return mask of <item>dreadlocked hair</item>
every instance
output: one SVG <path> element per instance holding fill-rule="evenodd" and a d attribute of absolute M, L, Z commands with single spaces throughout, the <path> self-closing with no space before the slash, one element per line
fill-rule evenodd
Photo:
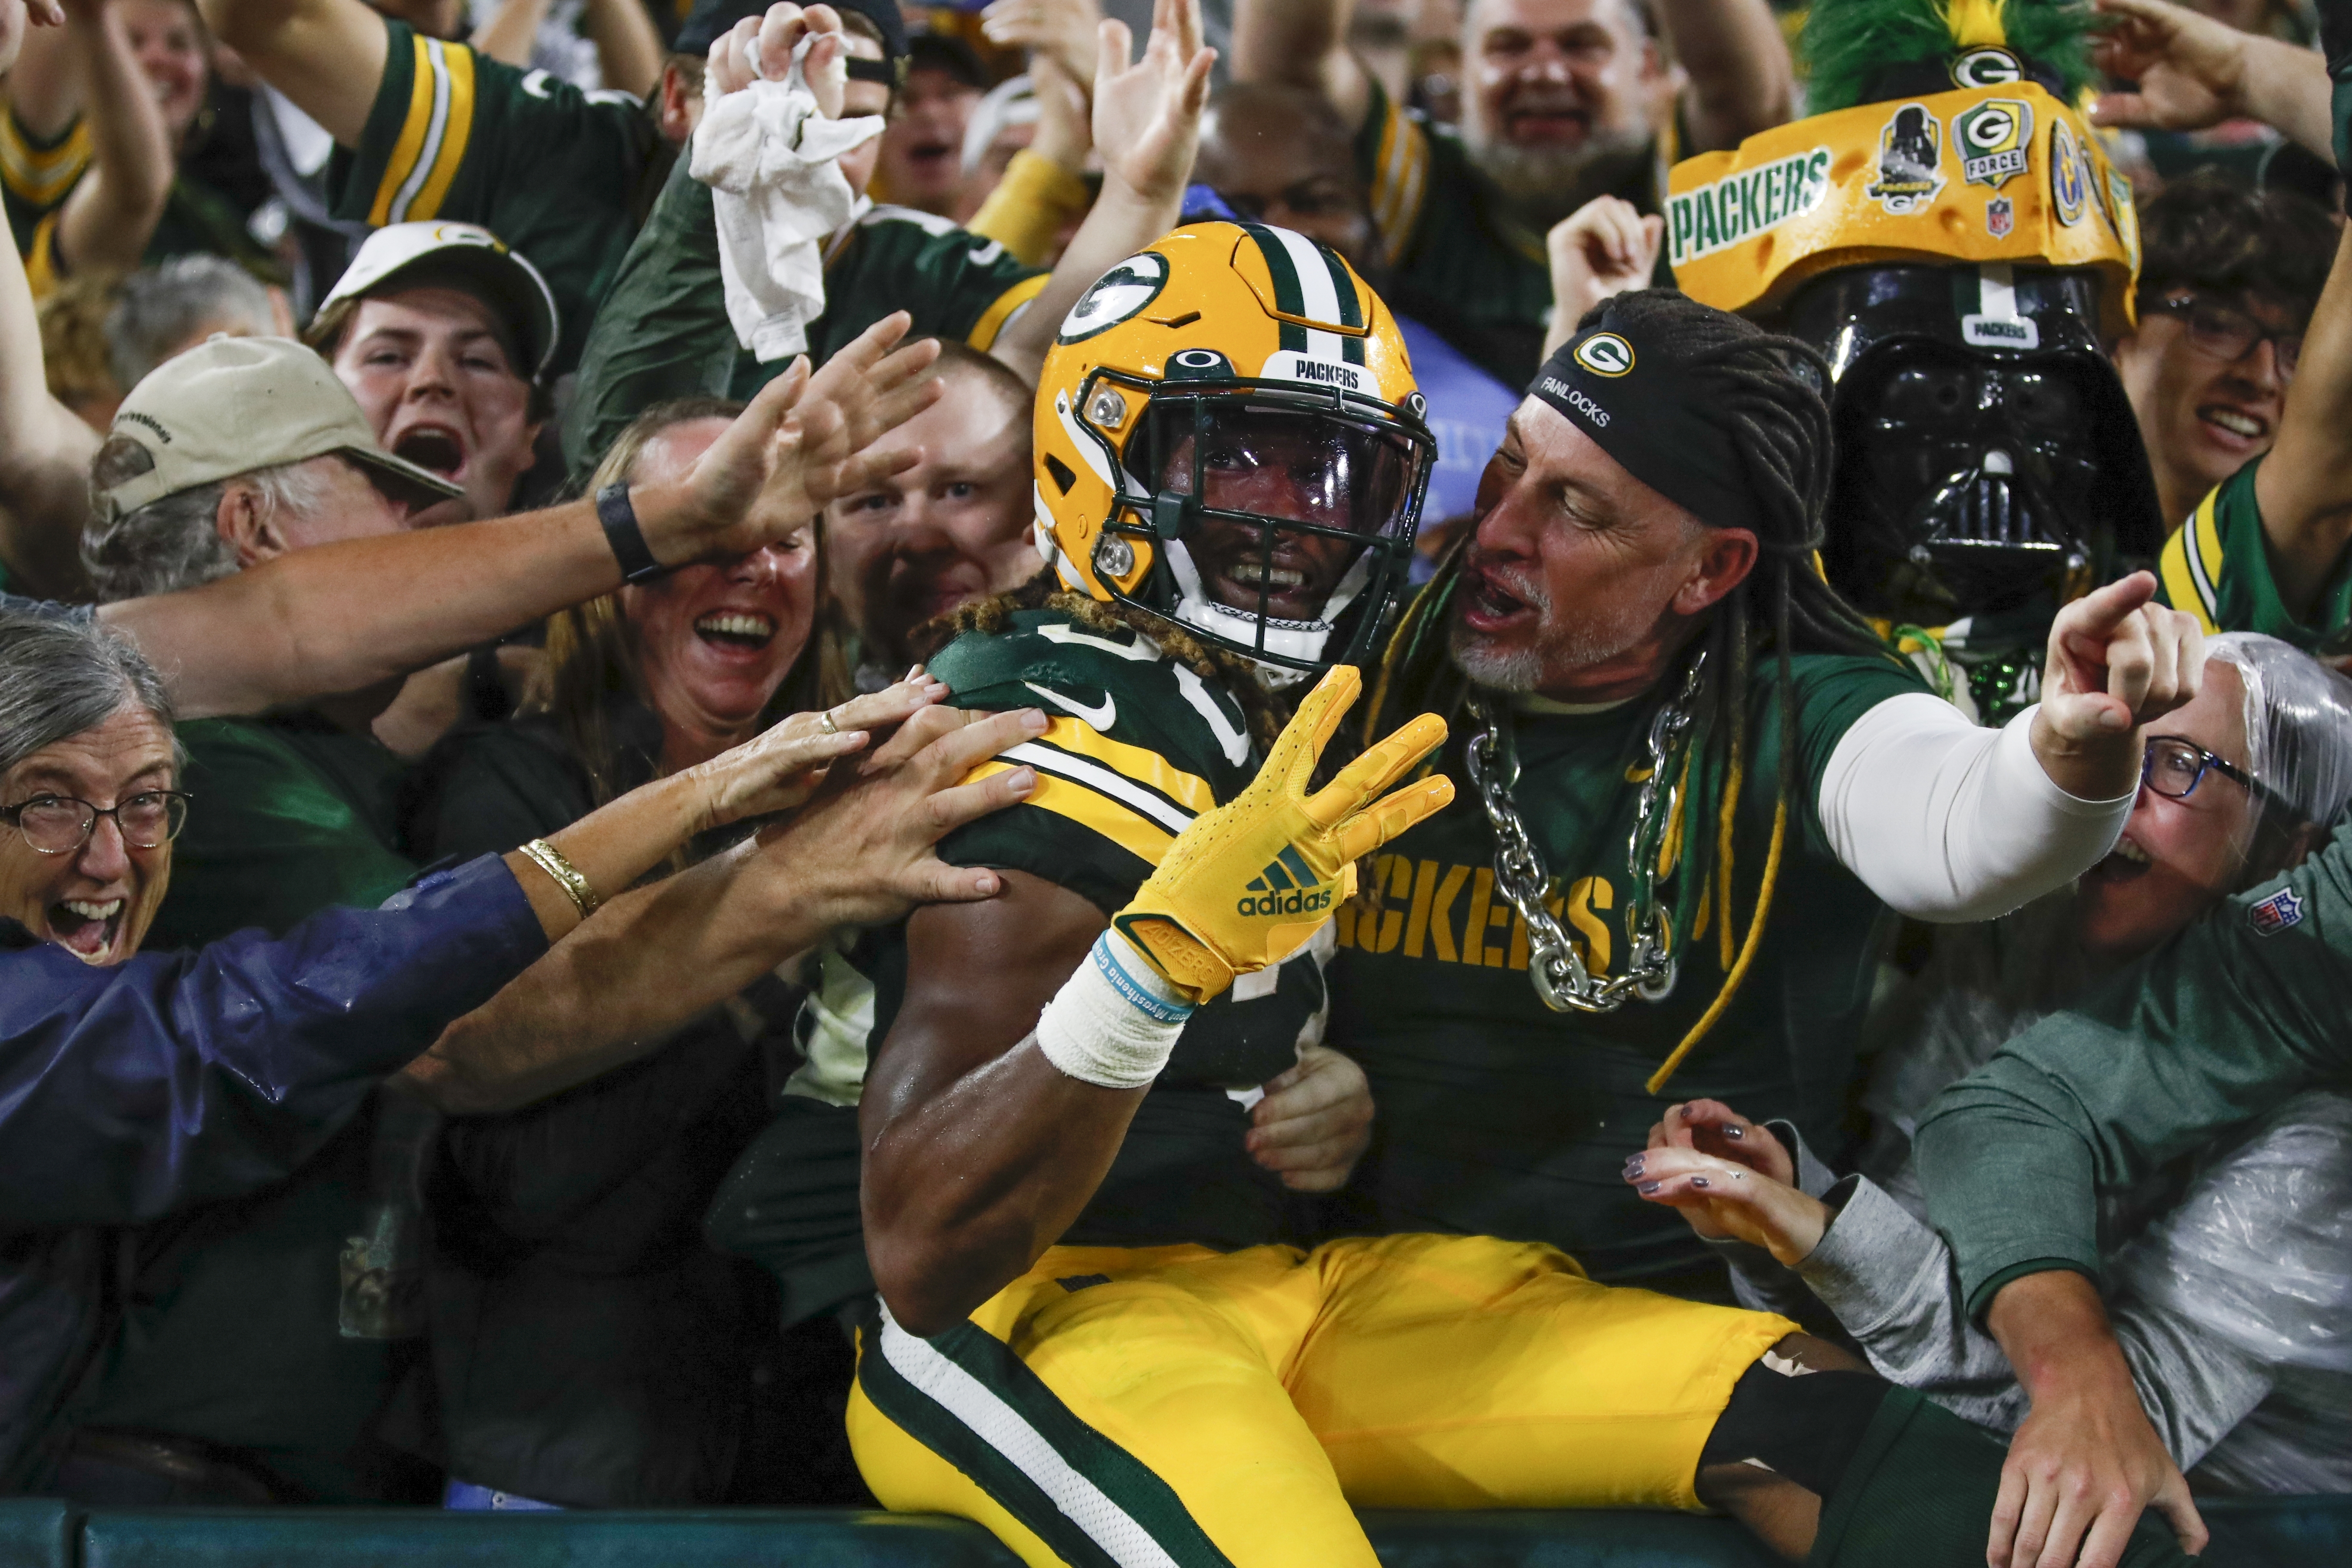
<path fill-rule="evenodd" d="M 1262 754 L 1270 750 L 1291 714 L 1292 704 L 1268 689 L 1249 659 L 1195 639 L 1177 623 L 1120 603 L 1101 601 L 1064 589 L 1050 566 L 1011 591 L 967 603 L 924 625 L 914 637 L 915 653 L 926 659 L 963 633 L 999 634 L 1015 611 L 1047 609 L 1066 615 L 1080 625 L 1097 631 L 1128 630 L 1149 639 L 1171 659 L 1188 668 L 1204 681 L 1221 685 L 1242 709 L 1250 732 Z"/>
<path fill-rule="evenodd" d="M 1790 661 L 1795 652 L 1895 657 L 1878 633 L 1822 577 L 1818 561 L 1833 459 L 1825 362 L 1811 346 L 1666 289 L 1645 289 L 1609 300 L 1613 327 L 1638 340 L 1672 340 L 1694 402 L 1730 436 L 1739 457 L 1741 487 L 1756 500 L 1759 558 L 1753 570 L 1716 605 L 1658 685 L 1657 702 L 1678 697 L 1694 658 L 1704 658 L 1682 742 L 1666 762 L 1671 785 L 1664 830 L 1654 840 L 1660 885 L 1674 881 L 1668 949 L 1689 963 L 1711 924 L 1723 982 L 1714 1000 L 1647 1083 L 1656 1094 L 1735 1000 L 1758 950 L 1771 910 L 1795 788 L 1799 716 Z M 1435 711 L 1448 720 L 1447 765 L 1458 768 L 1466 740 L 1459 720 L 1471 690 L 1448 652 L 1449 610 L 1470 540 L 1466 535 L 1441 562 L 1433 580 L 1402 618 L 1385 647 L 1362 731 L 1366 744 L 1418 712 Z M 1744 936 L 1736 938 L 1735 818 L 1751 757 L 1751 678 L 1758 658 L 1775 659 L 1780 744 L 1773 825 Z M 1599 321 L 1598 308 L 1579 322 L 1580 331 Z"/>

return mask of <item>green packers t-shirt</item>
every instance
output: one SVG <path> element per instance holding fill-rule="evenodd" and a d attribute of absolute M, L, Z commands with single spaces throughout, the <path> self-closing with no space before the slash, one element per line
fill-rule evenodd
<path fill-rule="evenodd" d="M 91 151 L 88 127 L 78 116 L 66 129 L 51 137 L 37 136 L 22 123 L 11 104 L 0 117 L 0 205 L 4 205 L 18 254 L 30 256 L 36 234 L 43 220 L 59 207 L 89 164 Z"/>
<path fill-rule="evenodd" d="M 1553 298 L 1544 235 L 1509 221 L 1494 189 L 1475 166 L 1456 130 L 1429 122 L 1393 101 L 1376 80 L 1370 84 L 1371 102 L 1353 143 L 1357 165 L 1367 189 L 1385 261 L 1393 274 L 1391 300 L 1402 312 L 1423 320 L 1507 385 L 1520 388 L 1533 380 Z M 1649 159 L 1614 192 L 1645 214 L 1661 211 L 1661 163 Z M 1672 284 L 1662 258 L 1660 283 Z"/>
<path fill-rule="evenodd" d="M 47 296 L 71 271 L 67 259 L 58 256 L 55 244 L 58 213 L 89 166 L 91 153 L 88 128 L 79 117 L 55 138 L 38 138 L 25 127 L 12 109 L 0 113 L 0 195 L 19 254 L 26 258 L 28 281 L 37 299 Z M 151 266 L 184 254 L 214 254 L 226 257 L 268 283 L 287 282 L 282 265 L 247 231 L 245 215 L 222 193 L 182 173 L 173 183 L 141 261 Z"/>
<path fill-rule="evenodd" d="M 399 849 L 397 798 L 406 764 L 371 737 L 349 734 L 314 716 L 290 715 L 258 721 L 202 719 L 177 727 L 189 758 L 182 786 L 194 796 L 186 826 L 173 847 L 172 882 L 147 942 L 155 951 L 200 946 L 250 926 L 278 935 L 321 909 L 336 905 L 373 908 L 406 886 L 416 869 Z"/>
<path fill-rule="evenodd" d="M 1629 1000 L 1614 1014 L 1550 1013 L 1529 984 L 1528 928 L 1495 887 L 1495 836 L 1465 777 L 1451 807 L 1395 842 L 1372 863 L 1380 901 L 1362 894 L 1339 913 L 1330 1042 L 1365 1067 L 1379 1110 L 1371 1146 L 1341 1205 L 1341 1227 L 1379 1233 L 1454 1232 L 1550 1242 L 1605 1282 L 1672 1281 L 1708 1274 L 1712 1258 L 1676 1212 L 1642 1202 L 1620 1173 L 1667 1104 L 1714 1096 L 1757 1121 L 1787 1117 L 1832 1158 L 1843 1145 L 1877 899 L 1834 858 L 1814 811 L 1820 777 L 1843 733 L 1870 706 L 1925 688 L 1909 667 L 1861 657 L 1800 656 L 1792 663 L 1801 700 L 1796 780 L 1781 865 L 1764 936 L 1738 997 L 1656 1097 L 1644 1085 L 1722 989 L 1727 967 L 1715 898 L 1675 939 L 1680 974 L 1665 1001 Z M 1553 880 L 1549 903 L 1596 977 L 1622 973 L 1630 945 L 1628 857 L 1655 700 L 1643 698 L 1595 714 L 1517 714 L 1517 807 Z M 1780 721 L 1775 660 L 1755 661 L 1747 767 L 1734 831 L 1735 939 L 1747 934 L 1776 806 Z M 1671 909 L 1675 883 L 1661 879 L 1659 899 Z"/>
<path fill-rule="evenodd" d="M 2352 558 L 2341 562 L 2317 598 L 2318 621 L 2312 625 L 2295 619 L 2284 605 L 2273 575 L 2254 482 L 2263 458 L 2258 456 L 2213 489 L 2165 543 L 2158 561 L 2159 601 L 2198 616 L 2205 632 L 2246 631 L 2274 637 L 2308 652 L 2352 624 Z"/>
<path fill-rule="evenodd" d="M 655 134 L 637 99 L 620 91 L 584 92 L 541 69 L 520 70 L 459 45 L 425 37 L 404 23 L 387 19 L 387 62 L 356 152 L 337 148 L 328 176 L 335 217 L 378 226 L 439 218 L 479 224 L 530 261 L 546 279 L 562 315 L 562 335 L 551 374 L 569 373 L 634 232 L 633 204 Z"/>
<path fill-rule="evenodd" d="M 787 358 L 763 363 L 740 346 L 726 311 L 710 189 L 692 178 L 680 159 L 628 253 L 590 337 L 563 432 L 566 461 L 576 474 L 589 468 L 635 414 L 656 402 L 703 393 L 748 397 L 790 365 Z M 1049 274 L 1022 263 L 1001 246 L 940 217 L 902 207 L 877 205 L 829 238 L 824 253 L 825 310 L 808 329 L 808 353 L 817 365 L 884 316 L 903 308 L 914 317 L 909 335 L 951 337 L 985 353 L 1013 316 L 1041 291 Z"/>

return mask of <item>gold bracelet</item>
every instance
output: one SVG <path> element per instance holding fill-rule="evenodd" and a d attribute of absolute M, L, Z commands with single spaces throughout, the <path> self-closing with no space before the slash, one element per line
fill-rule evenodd
<path fill-rule="evenodd" d="M 551 879 L 568 897 L 583 921 L 601 905 L 601 899 L 592 885 L 560 852 L 544 839 L 534 839 L 520 847 L 520 851 Z"/>

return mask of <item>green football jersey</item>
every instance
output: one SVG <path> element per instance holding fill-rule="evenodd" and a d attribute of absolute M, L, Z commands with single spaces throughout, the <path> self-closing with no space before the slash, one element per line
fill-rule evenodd
<path fill-rule="evenodd" d="M 656 402 L 703 393 L 747 398 L 789 365 L 789 358 L 763 363 L 741 348 L 727 315 L 710 189 L 692 178 L 679 160 L 623 263 L 590 339 L 563 432 L 566 459 L 575 473 L 589 468 L 635 414 Z M 1049 274 L 1022 263 L 1001 245 L 936 216 L 896 206 L 874 205 L 829 239 L 824 253 L 825 311 L 808 327 L 808 355 L 818 365 L 877 321 L 901 308 L 914 316 L 910 335 L 958 339 L 985 353 L 1013 315 L 1041 292 Z"/>
<path fill-rule="evenodd" d="M 34 136 L 10 110 L 0 115 L 0 196 L 36 299 L 47 297 L 71 271 L 55 249 L 58 213 L 89 167 L 91 153 L 88 128 L 79 117 L 63 132 L 47 140 Z M 141 261 L 151 266 L 184 254 L 215 254 L 230 258 L 265 281 L 282 285 L 289 280 L 283 266 L 247 230 L 245 215 L 222 193 L 184 174 L 174 180 Z"/>
<path fill-rule="evenodd" d="M 1370 84 L 1371 104 L 1353 142 L 1357 165 L 1366 188 L 1391 281 L 1383 285 L 1401 311 L 1424 320 L 1505 383 L 1517 389 L 1533 381 L 1553 299 L 1544 234 L 1513 222 L 1454 128 L 1429 122 L 1392 100 L 1376 80 Z M 1653 159 L 1612 192 L 1647 214 L 1661 211 L 1664 160 Z M 1658 283 L 1672 282 L 1662 256 Z"/>
<path fill-rule="evenodd" d="M 87 125 L 79 118 L 54 137 L 38 137 L 23 125 L 11 104 L 0 117 L 0 204 L 4 205 L 19 256 L 31 255 L 37 231 L 45 218 L 58 209 L 88 167 L 92 153 Z"/>
<path fill-rule="evenodd" d="M 1680 972 L 1668 997 L 1596 1015 L 1549 1012 L 1528 982 L 1528 929 L 1496 888 L 1494 833 L 1465 776 L 1453 805 L 1396 841 L 1373 861 L 1372 886 L 1339 913 L 1330 1042 L 1365 1067 L 1379 1110 L 1372 1147 L 1348 1191 L 1343 1224 L 1350 1230 L 1485 1234 L 1554 1244 L 1601 1280 L 1704 1290 L 1713 1260 L 1677 1213 L 1642 1202 L 1619 1173 L 1670 1102 L 1711 1095 L 1756 1120 L 1788 1117 L 1831 1158 L 1842 1149 L 1878 901 L 1832 852 L 1813 805 L 1822 772 L 1845 730 L 1872 705 L 1926 688 L 1908 665 L 1861 657 L 1802 656 L 1793 659 L 1801 744 L 1781 861 L 1764 935 L 1737 997 L 1658 1096 L 1644 1085 L 1719 993 L 1729 967 L 1718 896 L 1709 896 L 1675 939 Z M 1548 902 L 1596 977 L 1622 972 L 1630 947 L 1628 855 L 1655 703 L 1636 700 L 1598 713 L 1517 712 L 1517 807 L 1553 880 Z M 1780 702 L 1774 659 L 1755 661 L 1745 780 L 1735 812 L 1733 948 L 1749 928 L 1776 811 Z M 1658 896 L 1671 910 L 1676 881 L 1669 871 Z"/>
<path fill-rule="evenodd" d="M 1081 894 L 1108 916 L 1125 905 L 1182 827 L 1199 812 L 1234 798 L 1254 777 L 1260 759 L 1233 698 L 1130 632 L 1084 627 L 1058 611 L 1019 612 L 1002 633 L 962 636 L 929 662 L 960 707 L 995 710 L 1040 706 L 1052 717 L 1048 730 L 976 769 L 977 777 L 1026 764 L 1038 772 L 1038 788 L 1024 802 L 956 831 L 940 847 L 943 860 L 1024 871 Z M 1186 1242 L 1230 1248 L 1285 1239 L 1285 1189 L 1243 1147 L 1256 1089 L 1296 1063 L 1300 1042 L 1320 1039 L 1328 937 L 1276 968 L 1248 976 L 1191 1016 L 1167 1068 L 1141 1104 L 1109 1173 L 1066 1237 L 1074 1244 L 1142 1246 Z M 786 1092 L 843 1108 L 855 1104 L 871 1048 L 887 1037 L 905 989 L 908 952 L 903 924 L 852 934 L 827 953 L 797 1031 L 806 1062 Z M 761 1176 L 775 1188 L 751 1204 L 772 1230 L 781 1205 L 838 1203 L 838 1184 L 795 1174 L 789 1162 Z M 806 1145 L 805 1118 L 783 1117 L 772 1131 L 777 1140 Z M 823 1231 L 812 1213 L 798 1214 L 786 1227 L 804 1236 Z M 757 1151 L 739 1163 L 737 1179 L 763 1167 Z"/>
<path fill-rule="evenodd" d="M 2158 560 L 2159 601 L 2196 616 L 2206 632 L 2249 631 L 2273 637 L 2306 650 L 2315 649 L 2352 625 L 2352 560 L 2342 562 L 2318 597 L 2316 623 L 2299 622 L 2283 605 L 2273 574 L 2254 483 L 2262 458 L 2258 456 L 2214 489 L 2166 542 Z"/>
<path fill-rule="evenodd" d="M 436 218 L 479 224 L 530 260 L 546 279 L 562 316 L 559 348 L 551 374 L 569 372 L 634 234 L 638 183 L 656 133 L 636 98 L 618 91 L 584 92 L 542 70 L 520 70 L 459 45 L 425 37 L 403 23 L 387 19 L 387 62 L 356 152 L 338 148 L 329 170 L 334 216 L 376 226 Z"/>

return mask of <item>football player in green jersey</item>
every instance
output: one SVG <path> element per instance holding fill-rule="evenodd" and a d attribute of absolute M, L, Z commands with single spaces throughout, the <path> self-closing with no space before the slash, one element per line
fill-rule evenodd
<path fill-rule="evenodd" d="M 1153 32 L 1139 61 L 1128 63 L 1132 40 L 1123 23 L 1104 22 L 1092 106 L 1095 146 L 1105 151 L 1105 187 L 1050 275 L 1024 266 L 998 245 L 933 215 L 891 206 L 867 206 L 825 242 L 825 310 L 808 329 L 809 351 L 820 363 L 834 346 L 888 310 L 909 309 L 921 333 L 961 339 L 1030 376 L 1044 356 L 1055 323 L 1108 266 L 1174 225 L 1192 160 L 1213 52 L 1202 48 L 1198 0 L 1156 0 Z M 632 248 L 591 343 L 578 394 L 565 418 L 565 450 L 576 468 L 649 402 L 717 390 L 745 397 L 780 367 L 740 350 L 724 310 L 710 191 L 677 170 Z M 841 20 L 830 6 L 777 4 L 714 45 L 705 87 L 712 98 L 744 88 L 760 74 L 781 79 L 801 38 L 837 34 Z M 878 153 L 871 142 L 841 158 L 853 191 L 862 193 Z M 854 79 L 839 98 L 819 97 L 829 115 L 875 113 Z M 851 36 L 843 43 L 853 62 L 866 44 Z"/>
<path fill-rule="evenodd" d="M 1326 95 L 1357 133 L 1355 146 L 1402 310 L 1430 323 L 1508 386 L 1524 386 L 1537 366 L 1551 298 L 1545 233 L 1597 195 L 1619 195 L 1647 214 L 1663 210 L 1663 169 L 1678 157 L 1732 145 L 1788 118 L 1792 79 L 1789 52 L 1770 9 L 1759 0 L 1665 0 L 1652 10 L 1628 0 L 1475 0 L 1463 7 L 1464 110 L 1460 130 L 1431 123 L 1391 98 L 1348 45 L 1353 0 L 1236 0 L 1234 68 L 1240 80 L 1286 81 Z M 1677 99 L 1676 72 L 1690 83 Z"/>
<path fill-rule="evenodd" d="M 848 1426 L 862 1471 L 886 1504 L 979 1520 L 1029 1563 L 1373 1564 L 1353 1507 L 1726 1506 L 1784 1553 L 1824 1563 L 1882 1562 L 1896 1531 L 1920 1563 L 1977 1561 L 2000 1466 L 1999 1447 L 1772 1317 L 1598 1286 L 1550 1247 L 1480 1237 L 1416 1235 L 1287 1247 L 1279 1188 L 1250 1155 L 1243 1102 L 1319 1034 L 1321 952 L 1358 861 L 1451 797 L 1443 777 L 1381 795 L 1444 735 L 1436 715 L 1419 713 L 1343 767 L 1318 762 L 1363 682 L 1354 668 L 1331 670 L 1281 723 L 1303 674 L 1370 655 L 1403 570 L 1433 451 L 1392 317 L 1333 252 L 1263 225 L 1184 227 L 1109 271 L 1065 319 L 1036 402 L 1036 484 L 1051 574 L 1013 595 L 968 608 L 931 667 L 968 710 L 1042 702 L 1048 722 L 975 773 L 1034 774 L 1014 823 L 947 844 L 946 858 L 1000 869 L 1005 891 L 984 913 L 845 934 L 803 1025 L 802 1106 L 856 1106 L 866 1249 L 883 1300 L 866 1318 Z M 819 1283 L 809 1238 L 841 1227 L 851 1184 L 838 1158 L 758 1164 L 756 1148 L 730 1205 L 800 1266 L 786 1279 Z M 769 1131 L 809 1150 L 794 1113 Z M 2179 1561 L 2158 1535 L 2135 1562 Z"/>

